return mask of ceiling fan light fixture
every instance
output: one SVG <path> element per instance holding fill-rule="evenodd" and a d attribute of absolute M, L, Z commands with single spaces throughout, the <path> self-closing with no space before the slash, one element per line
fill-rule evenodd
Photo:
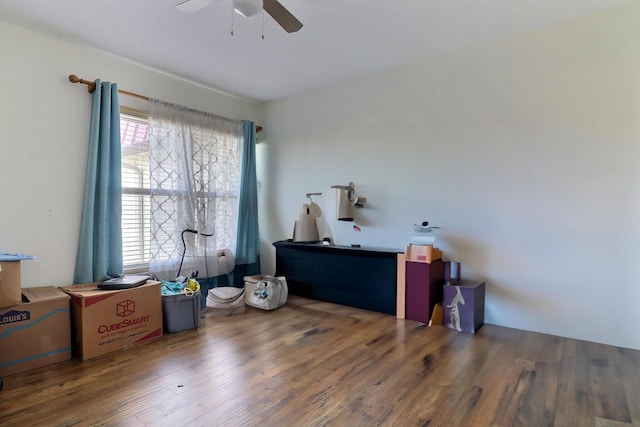
<path fill-rule="evenodd" d="M 249 18 L 258 14 L 263 8 L 263 0 L 233 0 L 234 11 L 239 14 L 245 17 Z"/>

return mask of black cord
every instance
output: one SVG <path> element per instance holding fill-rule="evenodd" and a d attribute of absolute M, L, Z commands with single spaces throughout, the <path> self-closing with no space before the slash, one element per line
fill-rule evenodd
<path fill-rule="evenodd" d="M 189 232 L 195 234 L 199 234 L 203 236 L 210 237 L 214 235 L 215 234 L 198 233 L 198 231 L 191 229 L 186 229 L 181 232 L 181 238 L 183 245 L 183 251 L 179 268 L 176 278 L 180 277 L 181 270 L 183 265 L 184 258 L 186 253 L 186 245 L 184 237 L 184 233 Z"/>

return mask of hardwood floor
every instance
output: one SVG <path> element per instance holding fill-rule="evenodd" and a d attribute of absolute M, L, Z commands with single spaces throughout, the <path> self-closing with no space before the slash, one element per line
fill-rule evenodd
<path fill-rule="evenodd" d="M 198 329 L 169 334 L 156 341 L 83 362 L 76 359 L 4 378 L 4 389 L 0 394 L 0 426 L 325 426 L 615 426 L 640 426 L 640 351 L 486 325 L 475 335 L 458 333 L 439 326 L 432 327 L 376 313 L 290 296 L 286 306 L 271 312 L 248 308 L 245 314 L 219 318 L 205 311 Z"/>

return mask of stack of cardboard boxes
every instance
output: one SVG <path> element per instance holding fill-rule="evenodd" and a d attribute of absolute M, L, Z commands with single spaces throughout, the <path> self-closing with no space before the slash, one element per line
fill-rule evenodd
<path fill-rule="evenodd" d="M 34 257 L 16 255 L 0 254 L 0 377 L 6 376 L 70 359 L 74 355 L 83 360 L 115 351 L 161 337 L 163 333 L 163 323 L 160 282 L 149 280 L 146 284 L 130 289 L 105 291 L 97 289 L 97 283 L 59 287 L 49 286 L 23 288 L 21 284 L 20 262 Z"/>
<path fill-rule="evenodd" d="M 21 289 L 21 281 L 20 262 L 34 257 L 18 255 L 0 254 L 0 377 L 55 363 L 71 358 L 70 307 L 69 296 L 52 286 Z"/>
<path fill-rule="evenodd" d="M 443 261 L 443 255 L 440 250 L 432 245 L 418 245 L 412 244 L 406 247 L 405 253 L 398 255 L 397 306 L 397 318 L 405 318 L 427 324 L 440 325 L 462 332 L 475 333 L 484 323 L 485 281 L 460 280 L 459 264 L 451 261 Z M 452 265 L 456 265 L 456 273 L 452 272 Z"/>
<path fill-rule="evenodd" d="M 399 275 L 397 287 L 398 291 L 397 298 L 397 317 L 418 321 L 424 323 L 429 323 L 436 304 L 442 303 L 442 287 L 444 283 L 444 271 L 441 251 L 431 245 L 412 245 L 407 246 L 405 253 L 399 256 L 399 271 L 404 267 Z"/>

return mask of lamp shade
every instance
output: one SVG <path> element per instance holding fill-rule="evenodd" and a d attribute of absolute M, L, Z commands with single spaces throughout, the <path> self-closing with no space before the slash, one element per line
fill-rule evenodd
<path fill-rule="evenodd" d="M 233 4 L 235 12 L 239 14 L 248 18 L 254 16 L 260 12 L 263 8 L 263 0 L 233 0 Z"/>

